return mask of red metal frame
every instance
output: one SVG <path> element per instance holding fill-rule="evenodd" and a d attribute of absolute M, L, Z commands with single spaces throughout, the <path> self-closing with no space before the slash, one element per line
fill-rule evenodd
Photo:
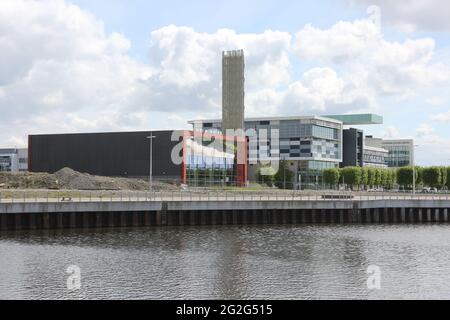
<path fill-rule="evenodd" d="M 219 139 L 223 141 L 235 141 L 239 144 L 244 144 L 237 147 L 243 150 L 242 159 L 244 163 L 236 163 L 236 173 L 237 175 L 236 180 L 237 186 L 242 187 L 246 186 L 248 178 L 247 146 L 247 137 L 231 136 L 226 136 L 222 134 L 212 134 L 205 132 L 183 131 L 183 161 L 181 167 L 181 180 L 183 184 L 187 184 L 186 159 L 186 142 L 188 138 L 193 137 L 200 136 L 202 139 L 207 138 L 214 138 Z"/>

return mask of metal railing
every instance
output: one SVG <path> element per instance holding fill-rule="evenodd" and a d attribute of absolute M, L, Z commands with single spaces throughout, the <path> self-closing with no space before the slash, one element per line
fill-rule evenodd
<path fill-rule="evenodd" d="M 0 190 L 0 203 L 64 203 L 87 202 L 138 202 L 161 201 L 181 201 L 185 202 L 192 201 L 364 201 L 387 200 L 450 200 L 450 194 L 420 194 L 388 192 L 362 192 L 340 191 L 312 191 L 264 190 L 252 191 L 243 189 L 232 191 L 228 190 L 206 189 L 194 189 L 190 190 L 164 191 L 155 192 L 135 191 L 90 191 L 66 190 Z"/>

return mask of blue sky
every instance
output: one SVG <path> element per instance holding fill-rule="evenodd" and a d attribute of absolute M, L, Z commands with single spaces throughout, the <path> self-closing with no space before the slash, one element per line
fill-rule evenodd
<path fill-rule="evenodd" d="M 227 28 L 236 30 L 241 33 L 256 33 L 263 32 L 268 29 L 295 32 L 306 24 L 311 23 L 319 27 L 329 27 L 340 19 L 353 20 L 365 12 L 364 8 L 350 8 L 342 5 L 337 1 L 296 1 L 247 0 L 243 1 L 235 0 L 222 1 L 206 0 L 192 0 L 188 1 L 178 0 L 160 1 L 138 0 L 75 0 L 74 3 L 88 10 L 103 20 L 107 31 L 124 33 L 133 42 L 132 55 L 145 60 L 149 43 L 149 32 L 167 25 L 173 24 L 192 27 L 199 32 L 213 32 L 221 28 Z"/>
<path fill-rule="evenodd" d="M 268 29 L 286 31 L 294 33 L 305 25 L 310 24 L 320 28 L 328 28 L 340 20 L 351 21 L 363 17 L 366 13 L 367 6 L 349 5 L 340 0 L 323 0 L 319 1 L 297 0 L 247 0 L 243 1 L 235 0 L 222 1 L 204 0 L 192 0 L 188 1 L 178 0 L 159 1 L 145 0 L 75 0 L 71 2 L 93 13 L 104 21 L 107 32 L 120 32 L 126 35 L 133 43 L 131 54 L 140 59 L 146 59 L 149 43 L 149 32 L 167 25 L 174 24 L 181 26 L 189 26 L 200 32 L 213 32 L 221 28 L 227 28 L 236 30 L 241 33 L 259 33 Z M 419 30 L 414 34 L 421 37 L 433 36 L 439 48 L 449 42 L 450 36 L 447 32 L 430 32 L 426 30 Z M 393 40 L 397 39 L 402 40 L 410 36 L 394 30 L 386 25 L 387 37 Z"/>
<path fill-rule="evenodd" d="M 6 35 L 0 43 L 3 56 L 0 60 L 0 107 L 3 112 L 0 129 L 8 134 L 0 137 L 0 145 L 25 145 L 27 133 L 160 129 L 186 127 L 187 120 L 200 117 L 216 117 L 220 115 L 220 50 L 242 48 L 246 49 L 247 77 L 247 115 L 255 116 L 322 114 L 356 112 L 370 112 L 382 114 L 386 120 L 383 126 L 364 127 L 367 133 L 389 138 L 414 138 L 421 146 L 417 159 L 420 164 L 450 163 L 450 23 L 447 14 L 450 4 L 445 0 L 407 0 L 403 1 L 369 0 L 272 1 L 268 0 L 227 1 L 69 0 L 3 0 L 0 12 L 0 34 Z M 381 30 L 375 26 L 366 10 L 373 3 L 380 8 Z"/>

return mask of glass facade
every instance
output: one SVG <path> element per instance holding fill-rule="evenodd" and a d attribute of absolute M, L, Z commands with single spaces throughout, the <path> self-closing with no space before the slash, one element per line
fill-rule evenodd
<path fill-rule="evenodd" d="M 388 155 L 388 151 L 386 150 L 375 148 L 365 148 L 363 154 L 363 166 L 366 167 L 387 167 L 386 160 Z"/>
<path fill-rule="evenodd" d="M 315 125 L 313 126 L 312 127 L 312 136 L 315 137 L 323 139 L 332 140 L 338 140 L 338 131 L 337 129 L 325 127 Z"/>
<path fill-rule="evenodd" d="M 250 164 L 255 164 L 258 160 L 270 158 L 278 158 L 282 160 L 292 161 L 296 163 L 294 173 L 296 182 L 299 174 L 303 176 L 306 184 L 319 181 L 321 184 L 323 170 L 332 167 L 337 167 L 342 160 L 342 133 L 343 127 L 342 123 L 334 120 L 318 117 L 299 117 L 297 118 L 275 118 L 268 120 L 250 120 L 245 122 L 245 128 L 250 141 L 248 147 L 248 155 Z M 220 129 L 221 125 L 221 121 L 203 122 L 202 131 L 213 132 Z M 274 141 L 273 130 L 277 130 L 278 141 Z M 257 141 L 251 139 L 256 132 Z"/>
<path fill-rule="evenodd" d="M 0 156 L 0 171 L 8 171 L 6 172 L 12 171 L 12 157 L 8 156 Z"/>
<path fill-rule="evenodd" d="M 299 166 L 297 174 L 299 178 L 300 189 L 319 189 L 324 187 L 323 174 L 323 170 L 338 167 L 338 164 L 333 162 L 317 161 L 300 161 Z"/>
<path fill-rule="evenodd" d="M 261 139 L 261 134 L 258 135 L 259 139 L 257 145 L 249 148 L 249 156 L 256 159 L 271 156 L 279 155 L 284 159 L 292 160 L 311 159 L 340 160 L 341 156 L 341 148 L 342 144 L 341 137 L 341 125 L 334 122 L 329 122 L 318 119 L 310 119 L 286 120 L 261 121 L 250 121 L 246 122 L 246 130 L 252 129 L 259 133 L 264 130 L 267 140 Z M 279 130 L 279 146 L 275 146 L 271 139 L 272 130 Z"/>
<path fill-rule="evenodd" d="M 204 186 L 225 185 L 236 185 L 237 177 L 235 162 L 235 157 L 234 153 L 228 153 L 223 149 L 226 149 L 222 141 L 211 143 L 211 141 L 198 141 L 191 136 L 186 142 L 185 158 L 186 172 L 186 181 L 188 185 L 196 186 L 200 187 Z"/>
<path fill-rule="evenodd" d="M 7 149 L 0 149 L 0 171 L 5 172 L 11 172 L 28 171 L 28 149 L 21 149 L 9 148 Z"/>
<path fill-rule="evenodd" d="M 413 156 L 414 158 L 413 147 L 414 143 L 412 140 L 394 141 L 385 140 L 383 143 L 383 148 L 389 151 L 386 161 L 388 167 L 401 167 L 408 166 L 413 164 Z"/>
<path fill-rule="evenodd" d="M 379 124 L 383 124 L 383 117 L 373 114 L 351 114 L 347 115 L 328 115 L 324 117 L 335 119 L 343 122 L 344 125 L 364 125 Z"/>

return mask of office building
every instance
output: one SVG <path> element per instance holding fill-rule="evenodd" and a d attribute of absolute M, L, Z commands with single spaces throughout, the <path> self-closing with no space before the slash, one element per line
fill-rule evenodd
<path fill-rule="evenodd" d="M 388 167 L 386 162 L 387 160 L 388 155 L 388 151 L 386 150 L 387 149 L 368 146 L 365 145 L 363 149 L 363 158 L 362 167 L 371 167 L 386 168 Z"/>
<path fill-rule="evenodd" d="M 414 141 L 411 139 L 379 139 L 368 136 L 366 139 L 367 143 L 371 145 L 371 146 L 380 147 L 388 151 L 386 162 L 388 167 L 400 167 L 409 166 L 414 164 Z"/>
<path fill-rule="evenodd" d="M 364 136 L 363 131 L 355 128 L 348 129 L 343 129 L 343 160 L 340 165 L 340 167 L 357 166 L 362 167 L 363 165 Z"/>
<path fill-rule="evenodd" d="M 244 117 L 245 107 L 244 103 L 245 97 L 245 69 L 244 54 L 243 50 L 235 50 L 233 51 L 226 51 L 222 53 L 222 131 L 225 135 L 227 129 L 236 130 L 244 128 Z"/>
<path fill-rule="evenodd" d="M 367 125 L 378 125 L 383 124 L 384 120 L 382 116 L 374 114 L 346 114 L 342 115 L 327 115 L 323 117 L 334 119 L 342 122 L 344 126 Z"/>
<path fill-rule="evenodd" d="M 343 134 L 343 162 L 339 165 L 342 167 L 352 166 L 367 167 L 375 167 L 386 168 L 387 166 L 386 162 L 388 155 L 388 150 L 382 148 L 382 144 L 375 143 L 376 139 L 365 139 L 363 131 L 355 128 L 351 128 L 349 129 L 344 129 Z"/>
<path fill-rule="evenodd" d="M 5 149 L 0 149 L 0 172 L 24 172 L 28 170 L 28 152 L 26 148 L 16 149 L 18 148 L 9 148 Z"/>
<path fill-rule="evenodd" d="M 258 161 L 270 159 L 277 161 L 286 161 L 288 167 L 294 174 L 295 184 L 301 179 L 302 186 L 307 187 L 322 183 L 322 170 L 329 168 L 338 167 L 342 159 L 342 134 L 343 126 L 341 121 L 317 116 L 303 116 L 299 117 L 248 118 L 244 123 L 248 144 L 249 178 L 254 182 L 257 178 Z M 189 122 L 194 126 L 194 131 L 217 133 L 221 131 L 222 125 L 221 120 L 201 120 Z"/>
<path fill-rule="evenodd" d="M 409 166 L 414 164 L 414 141 L 411 139 L 398 139 L 396 140 L 383 140 L 383 148 L 388 150 L 389 152 L 387 160 L 387 165 L 390 167 L 400 167 Z"/>
<path fill-rule="evenodd" d="M 232 142 L 244 144 L 246 151 L 245 139 L 239 140 L 235 137 L 216 136 L 212 138 L 208 135 L 194 135 L 192 131 L 156 131 L 152 132 L 128 132 L 73 134 L 41 135 L 29 135 L 29 163 L 31 172 L 46 172 L 53 173 L 63 168 L 67 167 L 83 173 L 87 173 L 95 175 L 115 177 L 126 177 L 148 179 L 150 174 L 150 141 L 147 137 L 154 136 L 152 152 L 152 176 L 154 180 L 158 180 L 198 186 L 207 186 L 215 184 L 244 186 L 247 181 L 247 162 L 241 163 L 237 161 L 235 153 L 227 151 L 222 145 Z"/>

